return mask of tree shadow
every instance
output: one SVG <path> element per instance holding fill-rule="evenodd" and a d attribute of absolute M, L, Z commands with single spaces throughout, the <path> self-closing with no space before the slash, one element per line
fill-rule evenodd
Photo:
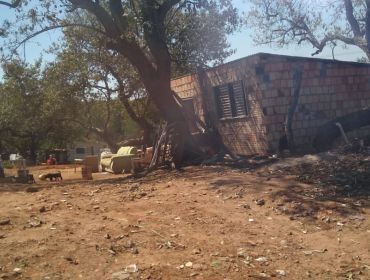
<path fill-rule="evenodd" d="M 362 207 L 370 207 L 370 204 L 366 196 L 355 196 L 349 197 L 341 192 L 336 192 L 335 187 L 327 187 L 323 188 L 311 185 L 299 184 L 295 185 L 289 185 L 284 189 L 274 192 L 271 196 L 277 205 L 276 208 L 278 211 L 288 215 L 292 218 L 302 217 L 312 219 L 317 219 L 326 215 L 345 217 L 357 215 L 363 212 Z"/>

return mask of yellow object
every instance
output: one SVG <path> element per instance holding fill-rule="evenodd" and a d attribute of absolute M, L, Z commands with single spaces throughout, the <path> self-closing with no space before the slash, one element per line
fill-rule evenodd
<path fill-rule="evenodd" d="M 122 147 L 118 150 L 117 154 L 112 154 L 109 158 L 106 154 L 103 158 L 102 156 L 100 163 L 103 171 L 107 170 L 115 174 L 117 174 L 125 172 L 129 172 L 132 168 L 132 158 L 136 156 L 137 150 L 135 147 L 129 146 L 124 146 L 126 147 Z"/>

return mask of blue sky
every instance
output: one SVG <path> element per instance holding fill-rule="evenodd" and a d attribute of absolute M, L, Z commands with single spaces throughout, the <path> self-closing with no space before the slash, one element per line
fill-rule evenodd
<path fill-rule="evenodd" d="M 235 54 L 228 58 L 229 61 L 256 53 L 261 52 L 299 56 L 309 56 L 313 52 L 313 48 L 309 46 L 299 46 L 293 45 L 288 47 L 282 48 L 267 46 L 254 46 L 252 39 L 252 31 L 245 28 L 241 32 L 231 35 L 229 39 L 232 48 L 236 50 Z M 36 59 L 42 56 L 44 61 L 52 60 L 53 56 L 42 51 L 46 49 L 61 35 L 60 31 L 50 31 L 34 38 L 27 43 L 23 53 L 23 48 L 20 49 L 21 53 L 24 54 L 27 61 L 32 62 Z M 360 57 L 364 54 L 358 48 L 352 47 L 345 49 L 339 46 L 335 50 L 335 58 L 339 60 L 356 60 L 356 58 Z M 249 6 L 246 0 L 233 0 L 236 7 L 242 12 L 248 11 Z M 0 22 L 4 19 L 12 19 L 12 13 L 13 11 L 5 7 L 1 7 L 0 16 Z M 321 54 L 315 57 L 332 59 L 331 48 L 326 48 Z"/>

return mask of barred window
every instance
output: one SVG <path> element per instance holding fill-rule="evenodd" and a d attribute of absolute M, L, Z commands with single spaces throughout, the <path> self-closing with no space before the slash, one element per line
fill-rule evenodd
<path fill-rule="evenodd" d="M 230 83 L 223 85 L 218 86 L 214 88 L 214 91 L 217 105 L 217 109 L 218 115 L 220 119 L 247 116 L 248 113 L 246 104 L 246 100 L 244 92 L 243 81 L 238 81 L 236 82 Z"/>

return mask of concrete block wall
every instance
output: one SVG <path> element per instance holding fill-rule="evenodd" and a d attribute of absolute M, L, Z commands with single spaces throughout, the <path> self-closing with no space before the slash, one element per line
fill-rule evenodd
<path fill-rule="evenodd" d="M 218 129 L 226 146 L 234 153 L 244 155 L 258 154 L 277 151 L 279 147 L 279 141 L 283 135 L 283 126 L 294 91 L 294 85 L 293 76 L 296 69 L 303 69 L 302 83 L 299 100 L 293 123 L 293 131 L 296 143 L 301 150 L 308 151 L 312 149 L 311 143 L 319 126 L 333 119 L 370 106 L 370 68 L 368 64 L 286 56 L 266 54 L 257 54 L 206 70 L 203 75 L 195 74 L 180 78 L 172 81 L 172 88 L 182 98 L 193 98 L 197 113 L 205 122 L 208 118 Z M 248 116 L 244 117 L 225 119 L 220 120 L 217 115 L 215 97 L 213 87 L 241 80 L 243 81 L 248 110 Z M 370 134 L 370 128 L 365 128 L 349 134 L 350 137 L 360 137 Z"/>
<path fill-rule="evenodd" d="M 264 153 L 268 147 L 267 146 L 266 127 L 263 123 L 263 118 L 262 107 L 260 106 L 262 95 L 254 73 L 250 71 L 259 60 L 253 57 L 249 59 L 243 59 L 207 70 L 201 77 L 198 75 L 191 75 L 173 80 L 171 85 L 173 90 L 182 98 L 194 97 L 198 107 L 203 107 L 197 103 L 203 103 L 205 107 L 201 116 L 203 120 L 208 119 L 216 126 L 225 144 L 234 154 L 247 155 Z M 240 117 L 220 120 L 217 114 L 217 109 L 214 91 L 214 87 L 237 81 L 243 81 L 244 91 L 246 94 L 246 99 L 248 114 L 246 117 Z"/>
<path fill-rule="evenodd" d="M 263 113 L 261 105 L 262 92 L 253 70 L 258 61 L 258 57 L 251 57 L 235 61 L 207 70 L 208 90 L 206 94 L 208 98 L 208 110 L 213 121 L 216 125 L 225 144 L 234 154 L 245 155 L 260 154 L 265 152 L 267 148 L 266 126 L 263 123 Z M 219 119 L 216 108 L 216 102 L 213 88 L 217 86 L 237 81 L 243 81 L 244 92 L 246 98 L 247 116 L 227 119 Z"/>
<path fill-rule="evenodd" d="M 201 92 L 200 85 L 197 74 L 191 74 L 191 75 L 180 77 L 171 81 L 171 86 L 172 90 L 176 92 L 179 97 L 183 99 L 193 99 L 194 105 L 194 110 L 198 117 L 204 122 L 205 120 L 204 114 L 202 97 Z"/>
<path fill-rule="evenodd" d="M 335 61 L 305 58 L 301 58 L 282 56 L 260 55 L 259 74 L 263 90 L 262 104 L 264 113 L 264 122 L 267 127 L 268 146 L 273 150 L 278 150 L 279 140 L 283 134 L 283 124 L 291 103 L 294 89 L 293 84 L 293 76 L 296 68 L 303 68 L 302 84 L 297 108 L 293 122 L 293 131 L 296 143 L 301 150 L 308 151 L 312 149 L 311 144 L 319 126 L 333 119 L 370 106 L 370 65 L 360 63 Z M 361 137 L 370 133 L 370 128 L 365 128 L 349 134 L 350 137 Z"/>

